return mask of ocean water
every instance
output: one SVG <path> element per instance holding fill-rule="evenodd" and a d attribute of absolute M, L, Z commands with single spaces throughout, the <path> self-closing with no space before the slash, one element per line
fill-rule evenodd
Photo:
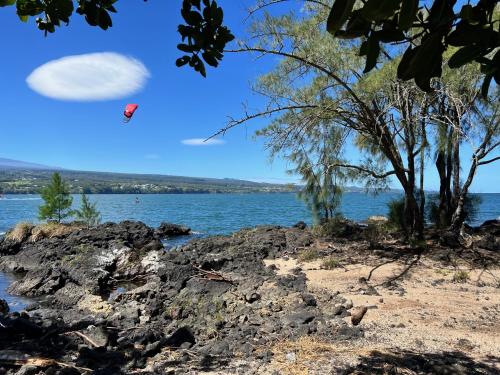
<path fill-rule="evenodd" d="M 304 203 L 291 193 L 273 194 L 196 194 L 134 195 L 91 195 L 90 200 L 95 201 L 104 221 L 140 220 L 151 226 L 157 226 L 163 221 L 189 226 L 195 233 L 193 237 L 217 234 L 227 234 L 243 228 L 266 224 L 289 226 L 301 220 L 311 225 L 311 216 Z M 351 219 L 361 221 L 372 215 L 387 215 L 387 202 L 401 196 L 397 193 L 382 193 L 376 196 L 362 193 L 345 193 L 340 207 L 342 214 Z M 0 235 L 20 221 L 37 222 L 38 207 L 42 202 L 37 195 L 6 195 L 0 202 Z M 500 217 L 500 194 L 480 194 L 482 201 L 478 216 L 472 225 L 477 225 L 488 219 Z M 12 280 L 0 273 L 0 298 L 6 298 L 4 290 Z M 27 301 L 9 296 L 14 311 L 23 308 Z M 80 196 L 74 196 L 74 208 L 80 205 Z M 185 238 L 175 241 L 170 241 L 167 245 L 176 245 Z"/>
<path fill-rule="evenodd" d="M 267 194 L 201 194 L 91 195 L 90 200 L 96 202 L 104 221 L 140 220 L 151 226 L 157 226 L 163 221 L 186 225 L 195 231 L 204 235 L 231 233 L 242 228 L 265 224 L 289 226 L 301 220 L 311 224 L 311 216 L 304 203 L 291 193 Z M 364 220 L 372 215 L 385 215 L 387 211 L 387 202 L 401 196 L 397 193 L 382 193 L 376 196 L 362 193 L 345 193 L 343 198 L 340 210 L 344 216 L 357 221 Z M 0 233 L 3 233 L 20 221 L 37 222 L 38 206 L 43 202 L 37 195 L 6 195 L 0 202 Z M 500 194 L 480 194 L 482 201 L 478 216 L 472 225 L 477 225 L 488 219 L 500 217 Z M 76 195 L 72 206 L 78 207 L 80 203 L 80 196 Z"/>

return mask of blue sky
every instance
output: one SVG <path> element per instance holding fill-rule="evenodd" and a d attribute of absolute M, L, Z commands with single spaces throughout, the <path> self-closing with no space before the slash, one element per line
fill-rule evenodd
<path fill-rule="evenodd" d="M 209 146 L 183 145 L 182 140 L 207 137 L 225 125 L 228 116 L 241 116 L 244 101 L 252 109 L 263 105 L 262 99 L 252 94 L 248 86 L 260 74 L 272 67 L 273 59 L 255 61 L 250 55 L 227 55 L 219 69 L 209 69 L 207 80 L 188 68 L 179 69 L 173 64 L 180 53 L 176 48 L 179 38 L 176 29 L 181 20 L 179 13 L 181 1 L 121 1 L 117 2 L 118 14 L 114 15 L 114 26 L 106 31 L 89 27 L 81 16 L 73 15 L 70 27 L 62 27 L 46 38 L 37 28 L 32 18 L 27 25 L 18 20 L 13 7 L 0 9 L 0 21 L 3 28 L 3 56 L 0 72 L 2 113 L 0 125 L 0 156 L 72 169 L 123 172 L 154 173 L 191 176 L 224 177 L 279 182 L 296 181 L 285 173 L 286 164 L 279 160 L 270 163 L 262 141 L 253 139 L 253 132 L 266 122 L 256 121 L 232 130 L 223 137 L 224 144 Z M 61 101 L 42 96 L 31 89 L 26 82 L 27 77 L 38 67 L 50 61 L 68 56 L 99 52 L 114 52 L 139 60 L 150 74 L 142 90 L 125 98 L 93 102 Z M 244 35 L 246 10 L 253 0 L 241 1 L 221 1 L 226 13 L 226 22 L 236 35 Z M 498 191 L 500 166 L 492 165 L 477 175 L 474 190 L 481 192 Z M 122 123 L 123 108 L 127 102 L 137 102 L 141 107 L 128 125 Z M 429 188 L 437 187 L 436 175 L 430 174 Z M 130 77 L 130 81 L 123 82 L 124 86 L 133 85 L 135 77 Z"/>

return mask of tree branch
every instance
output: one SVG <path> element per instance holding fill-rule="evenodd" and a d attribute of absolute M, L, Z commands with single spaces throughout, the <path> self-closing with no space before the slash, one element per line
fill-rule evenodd
<path fill-rule="evenodd" d="M 369 169 L 360 166 L 347 164 L 333 164 L 328 166 L 329 168 L 333 168 L 337 167 L 354 169 L 363 172 L 372 176 L 375 178 L 382 179 L 388 177 L 388 176 L 396 174 L 396 171 L 392 171 L 386 172 L 379 174 Z"/>
<path fill-rule="evenodd" d="M 291 106 L 279 107 L 253 114 L 246 114 L 244 118 L 237 120 L 231 120 L 228 125 L 218 131 L 203 141 L 205 142 L 222 134 L 223 134 L 230 129 L 243 123 L 256 118 L 268 116 L 278 112 L 297 109 L 317 108 L 317 105 L 293 105 Z"/>
<path fill-rule="evenodd" d="M 488 160 L 482 161 L 478 163 L 478 166 L 488 164 L 494 162 L 498 160 L 500 160 L 500 156 L 493 158 Z"/>

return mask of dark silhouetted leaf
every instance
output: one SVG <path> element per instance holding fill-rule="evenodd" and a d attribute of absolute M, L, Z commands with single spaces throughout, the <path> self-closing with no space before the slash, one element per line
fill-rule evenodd
<path fill-rule="evenodd" d="M 176 61 L 176 65 L 177 67 L 181 67 L 189 63 L 191 58 L 188 56 L 186 55 L 182 57 L 177 59 Z"/>
<path fill-rule="evenodd" d="M 412 61 L 420 46 L 413 48 L 410 46 L 404 53 L 400 62 L 398 66 L 397 73 L 398 78 L 405 81 L 411 79 L 415 77 L 416 73 L 413 69 L 412 65 Z"/>
<path fill-rule="evenodd" d="M 458 68 L 472 61 L 476 58 L 482 55 L 486 52 L 485 48 L 481 46 L 470 45 L 461 48 L 452 55 L 448 62 L 449 68 Z"/>
<path fill-rule="evenodd" d="M 379 21 L 387 18 L 393 15 L 398 9 L 400 4 L 400 0 L 368 0 L 362 8 L 361 13 L 367 20 Z"/>
<path fill-rule="evenodd" d="M 493 74 L 489 74 L 485 76 L 481 87 L 481 93 L 484 99 L 488 97 L 489 88 L 491 81 L 493 77 Z"/>
<path fill-rule="evenodd" d="M 368 38 L 367 43 L 367 52 L 366 63 L 364 71 L 364 73 L 366 73 L 372 70 L 376 65 L 378 57 L 380 53 L 380 46 L 379 41 L 376 36 L 373 34 Z"/>
<path fill-rule="evenodd" d="M 355 1 L 356 0 L 335 0 L 335 1 L 330 11 L 327 21 L 327 31 L 335 36 L 336 33 L 343 25 L 347 20 L 352 11 Z"/>
<path fill-rule="evenodd" d="M 407 30 L 411 27 L 417 16 L 419 0 L 403 0 L 401 5 L 401 9 L 399 15 L 399 27 L 403 30 Z"/>

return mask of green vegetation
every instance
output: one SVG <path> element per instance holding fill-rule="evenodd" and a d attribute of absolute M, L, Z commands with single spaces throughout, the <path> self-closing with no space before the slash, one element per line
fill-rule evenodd
<path fill-rule="evenodd" d="M 370 72 L 377 65 L 383 48 L 380 44 L 407 44 L 407 48 L 398 64 L 397 77 L 403 80 L 414 80 L 420 89 L 429 92 L 433 91 L 431 81 L 432 77 L 441 77 L 443 73 L 442 66 L 446 51 L 455 47 L 459 47 L 448 60 L 448 67 L 456 69 L 474 61 L 481 64 L 481 72 L 484 76 L 482 91 L 485 98 L 492 78 L 500 84 L 500 49 L 493 57 L 491 53 L 500 47 L 499 28 L 499 13 L 494 0 L 478 1 L 476 5 L 467 2 L 455 10 L 455 0 L 434 0 L 430 6 L 429 2 L 415 0 L 402 0 L 392 1 L 370 0 L 360 3 L 353 0 L 335 0 L 328 18 L 327 28 L 330 33 L 339 38 L 346 39 L 364 39 L 359 49 L 359 54 L 366 57 L 364 73 Z"/>
<path fill-rule="evenodd" d="M 453 212 L 447 209 L 454 204 L 444 204 L 444 207 L 440 207 L 440 199 L 439 195 L 435 194 L 431 195 L 426 207 L 427 211 L 427 220 L 438 228 L 447 228 L 451 223 Z M 469 221 L 474 220 L 477 216 L 481 202 L 481 197 L 477 195 L 467 195 L 464 199 L 464 220 Z"/>
<path fill-rule="evenodd" d="M 81 197 L 82 202 L 81 203 L 81 208 L 75 211 L 76 218 L 85 223 L 89 227 L 95 226 L 99 224 L 101 219 L 99 211 L 96 208 L 96 202 L 92 203 L 88 200 L 87 195 L 83 193 Z"/>
<path fill-rule="evenodd" d="M 323 20 L 331 16 L 329 3 L 309 2 L 301 16 L 292 11 L 255 18 L 250 34 L 240 51 L 281 59 L 272 70 L 258 79 L 253 88 L 266 100 L 263 110 L 245 114 L 242 118 L 231 120 L 223 131 L 257 118 L 269 119 L 266 127 L 257 133 L 265 138 L 272 156 L 278 156 L 291 162 L 303 178 L 308 191 L 304 191 L 314 214 L 324 203 L 317 197 L 326 197 L 324 201 L 334 208 L 338 190 L 349 181 L 363 182 L 367 189 L 376 191 L 387 188 L 390 183 L 398 183 L 404 195 L 403 213 L 399 211 L 397 220 L 408 240 L 423 238 L 426 200 L 424 186 L 431 166 L 435 166 L 440 177 L 440 201 L 450 203 L 446 210 L 452 213 L 448 228 L 458 236 L 466 217 L 465 205 L 470 187 L 479 168 L 499 160 L 500 134 L 500 91 L 497 84 L 487 99 L 481 99 L 481 87 L 485 72 L 480 67 L 490 63 L 455 65 L 455 49 L 440 50 L 443 41 L 451 30 L 445 27 L 439 41 L 427 27 L 441 17 L 437 8 L 431 9 L 432 19 L 421 20 L 423 38 L 414 40 L 416 55 L 400 54 L 395 57 L 377 53 L 380 43 L 398 26 L 389 24 L 385 15 L 375 22 L 365 22 L 376 10 L 363 14 L 348 8 L 344 19 L 336 20 L 335 36 L 350 16 L 357 28 L 359 20 L 367 32 L 368 41 L 335 39 L 322 27 Z M 399 16 L 401 1 L 387 3 L 388 14 Z M 411 59 L 412 63 L 404 81 L 395 78 Z M 423 60 L 434 64 L 431 76 L 425 63 L 412 64 Z M 329 185 L 317 177 L 327 175 L 335 182 Z M 359 48 L 370 55 L 368 70 L 365 55 L 359 56 Z M 429 49 L 427 37 L 433 39 L 437 50 Z M 474 11 L 490 15 L 489 10 L 482 9 L 483 4 Z M 420 90 L 429 85 L 433 89 L 430 93 Z M 449 3 L 443 0 L 441 9 L 448 9 Z M 470 160 L 462 160 L 461 155 L 471 155 Z M 427 61 L 423 50 L 432 54 Z M 376 64 L 380 68 L 367 74 Z M 486 20 L 488 33 L 492 25 Z M 375 2 L 369 1 L 364 4 L 374 6 Z M 331 139 L 333 147 L 326 145 Z"/>
<path fill-rule="evenodd" d="M 413 80 L 421 89 L 428 92 L 432 91 L 431 81 L 433 77 L 442 77 L 443 71 L 441 67 L 446 52 L 456 48 L 448 63 L 449 68 L 457 69 L 474 61 L 481 65 L 481 73 L 484 77 L 482 88 L 483 96 L 486 96 L 492 79 L 500 84 L 499 18 L 496 0 L 482 0 L 474 4 L 468 2 L 455 10 L 456 0 L 434 0 L 431 5 L 428 1 L 410 0 L 370 0 L 359 2 L 351 0 L 319 1 L 304 1 L 306 9 L 311 3 L 321 7 L 322 15 L 316 24 L 339 39 L 362 39 L 358 47 L 360 56 L 365 56 L 364 74 L 374 69 L 390 48 L 383 48 L 382 44 L 408 45 L 398 65 L 397 78 L 404 80 Z M 215 0 L 182 0 L 181 13 L 185 23 L 177 27 L 183 41 L 176 47 L 185 54 L 175 62 L 178 67 L 188 65 L 206 77 L 205 63 L 216 68 L 222 59 L 226 44 L 235 38 L 224 24 L 224 13 Z M 111 14 L 117 12 L 118 0 L 56 0 L 46 1 L 24 0 L 1 0 L 0 7 L 15 5 L 18 17 L 26 23 L 30 17 L 36 17 L 36 26 L 46 34 L 55 32 L 57 26 L 69 23 L 74 11 L 85 18 L 88 24 L 106 30 L 113 25 Z M 258 0 L 251 14 L 283 1 L 267 0 Z M 263 52 L 261 44 L 252 49 L 259 53 Z M 331 40 L 327 40 L 319 47 L 327 47 Z"/>
<path fill-rule="evenodd" d="M 348 223 L 347 219 L 340 215 L 337 215 L 332 218 L 323 221 L 315 225 L 312 229 L 313 235 L 324 238 L 332 238 L 344 235 L 345 234 L 346 226 Z"/>
<path fill-rule="evenodd" d="M 388 224 L 395 229 L 399 230 L 403 229 L 405 224 L 404 219 L 405 202 L 404 197 L 400 199 L 394 199 L 387 203 L 388 209 Z"/>
<path fill-rule="evenodd" d="M 468 272 L 464 270 L 458 270 L 460 271 L 456 271 L 453 276 L 452 281 L 456 283 L 463 283 L 467 282 L 470 278 L 470 276 Z"/>
<path fill-rule="evenodd" d="M 53 220 L 59 223 L 64 219 L 72 216 L 72 211 L 70 210 L 73 198 L 71 196 L 69 187 L 61 178 L 60 174 L 56 172 L 52 176 L 51 184 L 41 190 L 41 196 L 45 203 L 39 207 L 39 219 L 44 220 Z"/>

